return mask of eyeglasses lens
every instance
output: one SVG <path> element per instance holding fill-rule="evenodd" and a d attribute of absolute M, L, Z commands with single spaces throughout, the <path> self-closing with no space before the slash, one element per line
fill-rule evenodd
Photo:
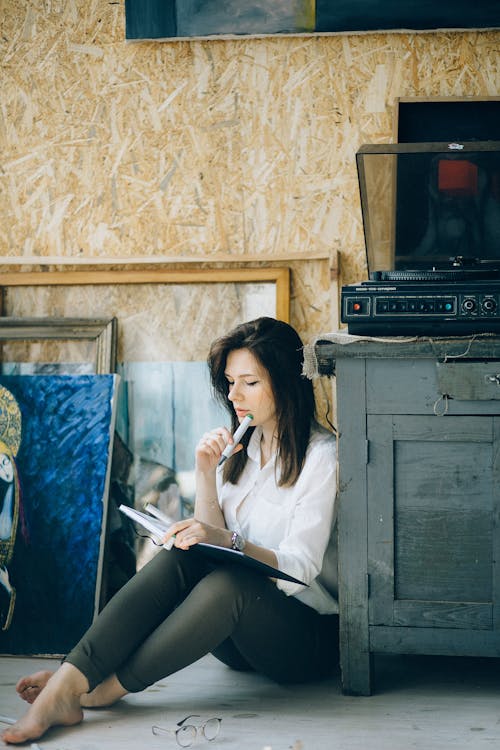
<path fill-rule="evenodd" d="M 214 740 L 217 736 L 219 732 L 220 728 L 220 719 L 216 718 L 211 718 L 204 723 L 203 728 L 203 733 L 205 737 L 208 741 Z"/>
<path fill-rule="evenodd" d="M 196 737 L 196 733 L 197 731 L 195 727 L 191 725 L 182 725 L 176 732 L 176 736 L 177 742 L 180 747 L 190 747 L 193 743 Z"/>

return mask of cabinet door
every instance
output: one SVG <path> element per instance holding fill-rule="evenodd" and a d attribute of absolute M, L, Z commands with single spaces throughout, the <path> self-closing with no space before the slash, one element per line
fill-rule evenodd
<path fill-rule="evenodd" d="M 400 415 L 370 415 L 367 421 L 369 459 L 367 468 L 368 502 L 368 563 L 370 588 L 369 609 L 369 625 L 392 625 L 473 629 L 491 629 L 499 627 L 499 577 L 496 562 L 499 558 L 499 449 L 500 417 Z"/>

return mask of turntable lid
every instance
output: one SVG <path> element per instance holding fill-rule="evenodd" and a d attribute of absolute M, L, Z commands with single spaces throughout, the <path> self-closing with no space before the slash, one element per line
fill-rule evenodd
<path fill-rule="evenodd" d="M 370 276 L 379 271 L 444 268 L 455 267 L 457 258 L 467 265 L 483 261 L 500 266 L 500 141 L 448 143 L 367 144 L 362 146 L 356 155 L 368 268 Z"/>

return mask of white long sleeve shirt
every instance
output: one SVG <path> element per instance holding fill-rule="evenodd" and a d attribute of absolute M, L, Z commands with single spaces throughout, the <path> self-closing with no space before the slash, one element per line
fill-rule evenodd
<path fill-rule="evenodd" d="M 336 441 L 334 436 L 317 424 L 313 429 L 303 468 L 297 481 L 292 487 L 279 487 L 275 475 L 275 455 L 261 468 L 260 447 L 262 432 L 260 427 L 255 428 L 248 445 L 248 459 L 244 470 L 237 484 L 223 483 L 221 470 L 217 472 L 218 498 L 228 528 L 237 532 L 253 543 L 271 550 L 276 554 L 279 568 L 304 582 L 306 586 L 278 579 L 275 584 L 288 595 L 293 595 L 322 614 L 338 613 L 337 592 L 337 551 L 335 527 L 336 471 Z"/>

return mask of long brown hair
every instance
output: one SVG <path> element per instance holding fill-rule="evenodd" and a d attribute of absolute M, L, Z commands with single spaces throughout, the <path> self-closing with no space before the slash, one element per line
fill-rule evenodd
<path fill-rule="evenodd" d="M 224 406 L 231 416 L 232 432 L 239 424 L 233 406 L 228 397 L 229 387 L 225 374 L 227 358 L 231 351 L 242 349 L 250 351 L 269 374 L 276 408 L 279 472 L 278 485 L 291 487 L 297 480 L 304 462 L 315 412 L 315 403 L 312 382 L 302 374 L 303 358 L 303 344 L 297 332 L 288 324 L 270 317 L 263 317 L 239 325 L 228 333 L 214 341 L 209 351 L 208 362 L 212 387 L 216 398 Z M 235 484 L 241 475 L 247 460 L 246 450 L 241 450 L 227 460 L 224 469 L 224 480 Z M 253 428 L 249 428 L 241 441 L 245 448 L 248 444 Z"/>

